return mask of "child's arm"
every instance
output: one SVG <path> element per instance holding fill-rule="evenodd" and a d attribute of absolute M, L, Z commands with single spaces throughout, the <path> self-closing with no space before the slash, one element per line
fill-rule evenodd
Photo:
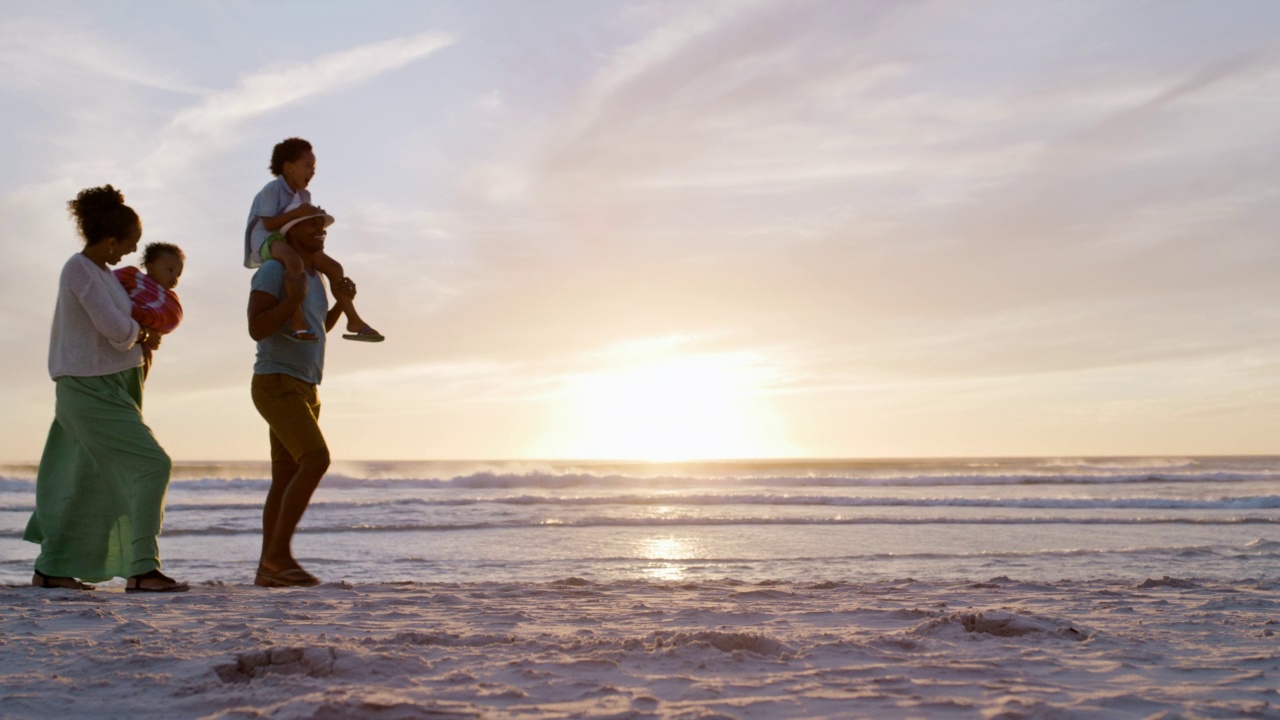
<path fill-rule="evenodd" d="M 273 232 L 278 230 L 290 221 L 296 218 L 316 212 L 319 209 L 308 203 L 303 203 L 293 209 L 278 215 L 270 217 L 264 216 L 260 216 L 264 226 L 268 231 Z"/>

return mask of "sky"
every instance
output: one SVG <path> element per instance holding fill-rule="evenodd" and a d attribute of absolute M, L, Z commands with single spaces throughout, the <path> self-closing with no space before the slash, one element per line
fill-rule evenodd
<path fill-rule="evenodd" d="M 337 218 L 326 245 L 358 284 L 360 313 L 389 339 L 379 346 L 329 338 L 320 420 L 336 459 L 412 459 L 850 457 L 1280 454 L 1280 3 L 1250 0 L 878 2 L 852 0 L 436 2 L 0 2 L 0 247 L 8 269 L 0 289 L 0 462 L 37 461 L 53 414 L 54 387 L 45 367 L 59 269 L 81 246 L 65 205 L 81 188 L 113 183 L 141 216 L 147 241 L 175 242 L 185 250 L 184 324 L 164 341 L 147 384 L 144 417 L 175 461 L 266 458 L 266 428 L 248 397 L 255 349 L 244 320 L 251 272 L 242 267 L 243 227 L 277 141 L 299 135 L 316 147 L 313 199 Z"/>

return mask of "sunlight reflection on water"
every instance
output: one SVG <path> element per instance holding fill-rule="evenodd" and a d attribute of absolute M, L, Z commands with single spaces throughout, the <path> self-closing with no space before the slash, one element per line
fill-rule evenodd
<path fill-rule="evenodd" d="M 701 549 L 695 540 L 670 536 L 656 536 L 646 538 L 638 543 L 638 556 L 655 562 L 642 569 L 645 575 L 653 580 L 674 581 L 685 579 L 688 571 L 688 565 L 677 561 L 701 557 Z"/>

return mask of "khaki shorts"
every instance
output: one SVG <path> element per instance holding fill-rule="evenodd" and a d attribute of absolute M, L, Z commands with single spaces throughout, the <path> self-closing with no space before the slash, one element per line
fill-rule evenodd
<path fill-rule="evenodd" d="M 252 399 L 260 415 L 267 421 L 270 431 L 273 459 L 282 448 L 296 461 L 309 452 L 328 448 L 318 423 L 320 408 L 316 386 L 285 374 L 254 374 L 251 386 Z"/>

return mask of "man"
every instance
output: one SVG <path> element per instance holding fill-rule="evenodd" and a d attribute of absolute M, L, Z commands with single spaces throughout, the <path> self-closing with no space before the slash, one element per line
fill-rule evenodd
<path fill-rule="evenodd" d="M 288 277 L 282 264 L 274 259 L 263 264 L 253 276 L 248 307 L 248 330 L 258 345 L 251 392 L 255 406 L 269 426 L 273 480 L 264 506 L 262 551 L 254 584 L 267 587 L 313 586 L 321 582 L 298 564 L 291 552 L 291 539 L 315 489 L 330 465 L 330 453 L 317 421 L 320 409 L 317 391 L 323 373 L 325 334 L 305 342 L 289 336 L 289 318 L 300 305 L 310 327 L 332 330 L 343 313 L 340 303 L 329 308 L 325 288 L 312 259 L 323 250 L 327 227 L 335 220 L 317 207 L 313 213 L 294 219 L 281 228 L 281 234 L 303 260 L 305 274 L 295 278 Z M 355 283 L 346 278 L 332 288 L 338 302 L 355 298 Z"/>

